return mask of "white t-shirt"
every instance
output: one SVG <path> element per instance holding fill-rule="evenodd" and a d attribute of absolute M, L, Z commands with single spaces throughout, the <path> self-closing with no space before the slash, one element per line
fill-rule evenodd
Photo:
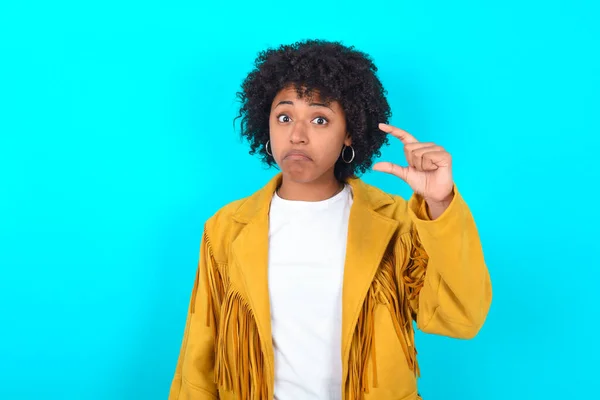
<path fill-rule="evenodd" d="M 333 197 L 319 202 L 292 201 L 282 199 L 276 193 L 271 201 L 269 237 L 269 288 L 273 342 L 275 358 L 275 399 L 280 400 L 341 400 L 341 340 L 342 288 L 349 215 L 352 202 L 351 186 L 346 185 L 342 191 Z"/>

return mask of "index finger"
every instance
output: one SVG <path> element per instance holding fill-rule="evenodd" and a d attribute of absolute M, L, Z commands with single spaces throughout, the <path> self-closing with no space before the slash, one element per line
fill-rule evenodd
<path fill-rule="evenodd" d="M 414 143 L 418 143 L 418 140 L 413 136 L 404 130 L 384 123 L 380 123 L 379 128 L 383 131 L 392 135 L 400 140 L 403 144 Z"/>

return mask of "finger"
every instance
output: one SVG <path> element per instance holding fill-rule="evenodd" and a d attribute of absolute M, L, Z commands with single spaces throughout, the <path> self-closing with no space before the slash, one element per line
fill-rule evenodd
<path fill-rule="evenodd" d="M 433 152 L 445 151 L 442 147 L 434 144 L 430 145 L 421 147 L 411 150 L 411 157 L 413 161 L 413 165 L 417 170 L 422 171 L 426 171 L 438 169 L 436 165 L 432 163 L 430 159 L 425 157 L 425 153 L 426 154 Z"/>
<path fill-rule="evenodd" d="M 427 149 L 436 150 L 438 146 L 433 143 L 429 142 L 424 143 L 418 142 L 416 143 L 410 143 L 405 145 L 404 149 L 405 157 L 409 165 L 417 169 L 418 169 L 421 162 L 420 158 L 422 153 Z"/>
<path fill-rule="evenodd" d="M 408 173 L 409 169 L 390 162 L 379 162 L 373 165 L 373 170 L 383 172 L 394 175 L 405 181 L 407 180 Z"/>
<path fill-rule="evenodd" d="M 405 144 L 418 142 L 418 140 L 406 131 L 401 129 L 384 123 L 379 123 L 379 129 L 394 136 L 399 139 L 403 143 Z"/>
<path fill-rule="evenodd" d="M 451 162 L 451 154 L 444 150 L 438 150 L 436 151 L 430 151 L 422 153 L 422 167 L 424 171 L 430 171 L 435 170 L 441 167 L 446 167 L 450 166 Z"/>

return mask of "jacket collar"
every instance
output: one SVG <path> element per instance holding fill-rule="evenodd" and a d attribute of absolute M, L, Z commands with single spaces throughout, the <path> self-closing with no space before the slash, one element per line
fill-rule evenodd
<path fill-rule="evenodd" d="M 400 223 L 375 211 L 386 205 L 394 203 L 394 199 L 388 194 L 356 178 L 349 181 L 353 192 L 353 203 L 350 212 L 343 282 L 342 304 L 342 347 L 343 375 L 344 383 L 348 375 L 347 367 L 351 341 L 364 300 L 387 247 Z M 272 344 L 271 321 L 268 282 L 269 212 L 272 197 L 282 178 L 280 172 L 262 188 L 243 202 L 234 214 L 234 219 L 245 225 L 233 243 L 232 248 L 236 261 L 231 267 L 231 272 L 240 278 L 239 283 L 248 297 L 249 303 L 253 310 L 259 332 L 267 357 L 267 366 L 274 375 L 274 354 Z"/>
<path fill-rule="evenodd" d="M 268 214 L 272 198 L 275 191 L 282 181 L 282 174 L 278 173 L 264 186 L 259 190 L 247 198 L 234 213 L 233 218 L 237 221 L 243 223 L 247 223 L 254 218 L 260 217 L 260 214 L 266 213 Z M 348 182 L 352 189 L 353 195 L 353 202 L 366 207 L 374 211 L 386 205 L 393 203 L 394 201 L 390 195 L 372 186 L 367 184 L 359 178 L 352 178 Z"/>

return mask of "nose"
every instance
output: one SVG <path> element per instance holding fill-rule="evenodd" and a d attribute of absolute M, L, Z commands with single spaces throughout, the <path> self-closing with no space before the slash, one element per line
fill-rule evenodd
<path fill-rule="evenodd" d="M 307 127 L 304 122 L 295 122 L 292 127 L 290 134 L 290 143 L 295 144 L 304 144 L 308 143 Z"/>

